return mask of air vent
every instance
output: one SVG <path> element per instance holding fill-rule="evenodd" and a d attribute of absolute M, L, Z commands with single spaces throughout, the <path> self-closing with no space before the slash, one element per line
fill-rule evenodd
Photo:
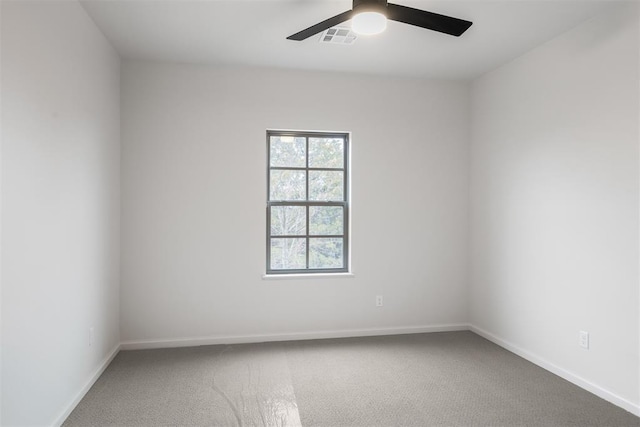
<path fill-rule="evenodd" d="M 352 32 L 350 28 L 344 27 L 332 27 L 321 33 L 320 39 L 320 43 L 340 44 L 345 45 L 349 45 L 354 43 L 357 37 L 355 33 Z"/>

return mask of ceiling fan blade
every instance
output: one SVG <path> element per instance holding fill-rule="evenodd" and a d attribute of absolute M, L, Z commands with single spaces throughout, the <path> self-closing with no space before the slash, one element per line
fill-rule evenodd
<path fill-rule="evenodd" d="M 332 17 L 310 27 L 292 35 L 286 38 L 290 40 L 301 41 L 305 39 L 328 29 L 352 18 L 353 11 L 349 10 L 338 15 Z"/>
<path fill-rule="evenodd" d="M 455 36 L 459 36 L 465 32 L 472 24 L 472 22 L 447 16 L 395 4 L 388 3 L 387 12 L 387 18 L 396 21 Z"/>

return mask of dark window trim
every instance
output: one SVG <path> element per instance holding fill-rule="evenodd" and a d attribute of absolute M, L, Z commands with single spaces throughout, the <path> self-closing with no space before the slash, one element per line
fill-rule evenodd
<path fill-rule="evenodd" d="M 349 227 L 350 173 L 349 169 L 350 163 L 350 132 L 324 132 L 267 130 L 266 135 L 267 158 L 266 179 L 267 186 L 266 225 L 266 275 L 274 275 L 303 274 L 308 275 L 334 273 L 349 273 L 350 248 Z M 290 201 L 270 201 L 270 170 L 300 170 L 306 172 L 305 189 L 306 200 Z M 271 238 L 306 238 L 306 269 L 271 269 Z M 281 136 L 304 137 L 306 142 L 305 159 L 305 167 L 270 167 L 270 136 Z M 340 236 L 343 240 L 343 268 L 335 269 L 309 269 L 309 238 L 334 238 Z M 306 234 L 299 236 L 271 236 L 271 206 L 306 206 Z M 309 167 L 309 139 L 314 137 L 333 138 L 340 138 L 344 140 L 343 153 L 343 168 L 321 168 Z M 343 201 L 320 201 L 308 200 L 309 194 L 309 171 L 344 171 L 343 188 Z M 343 233 L 339 235 L 313 235 L 309 233 L 309 210 L 310 206 L 343 206 Z"/>

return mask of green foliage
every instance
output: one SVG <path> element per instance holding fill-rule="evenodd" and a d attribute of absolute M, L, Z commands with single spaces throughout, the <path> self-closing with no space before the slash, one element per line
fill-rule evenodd
<path fill-rule="evenodd" d="M 313 137 L 307 138 L 287 136 L 271 136 L 269 142 L 270 168 L 303 168 L 307 170 L 285 169 L 270 169 L 270 178 L 269 201 L 343 202 L 345 197 L 344 191 L 345 177 L 345 141 L 341 138 L 329 138 Z M 343 267 L 345 220 L 344 206 L 318 206 L 309 204 L 305 206 L 285 205 L 270 206 L 270 233 L 271 237 L 270 248 L 271 269 L 330 269 Z M 344 169 L 342 170 L 314 170 L 314 168 L 327 169 Z M 329 238 L 322 238 L 313 236 L 337 236 Z M 292 236 L 308 236 L 309 248 L 306 238 Z"/>
<path fill-rule="evenodd" d="M 316 168 L 344 168 L 344 141 L 340 138 L 309 138 L 309 166 Z"/>
<path fill-rule="evenodd" d="M 309 232 L 312 235 L 341 235 L 343 232 L 344 208 L 340 206 L 312 206 L 308 208 L 310 217 L 309 224 L 310 229 Z"/>
<path fill-rule="evenodd" d="M 306 138 L 300 137 L 274 136 L 270 136 L 270 166 L 275 167 L 306 167 Z"/>
<path fill-rule="evenodd" d="M 343 268 L 343 238 L 317 238 L 315 239 L 310 239 L 309 266 L 311 268 Z"/>
<path fill-rule="evenodd" d="M 273 206 L 271 209 L 271 236 L 297 235 L 306 235 L 306 207 L 302 206 Z"/>
<path fill-rule="evenodd" d="M 300 238 L 291 238 L 287 239 L 283 238 L 273 238 L 271 241 L 271 269 L 306 269 L 306 239 Z"/>
<path fill-rule="evenodd" d="M 320 201 L 340 201 L 344 200 L 344 173 L 341 171 L 309 171 L 309 200 Z"/>
<path fill-rule="evenodd" d="M 306 200 L 306 172 L 297 170 L 270 170 L 270 200 L 297 201 Z"/>

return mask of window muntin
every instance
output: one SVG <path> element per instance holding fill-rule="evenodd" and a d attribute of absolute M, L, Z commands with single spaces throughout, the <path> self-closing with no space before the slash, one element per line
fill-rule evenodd
<path fill-rule="evenodd" d="M 268 170 L 267 207 L 267 274 L 348 272 L 348 134 L 286 131 L 267 131 Z"/>

